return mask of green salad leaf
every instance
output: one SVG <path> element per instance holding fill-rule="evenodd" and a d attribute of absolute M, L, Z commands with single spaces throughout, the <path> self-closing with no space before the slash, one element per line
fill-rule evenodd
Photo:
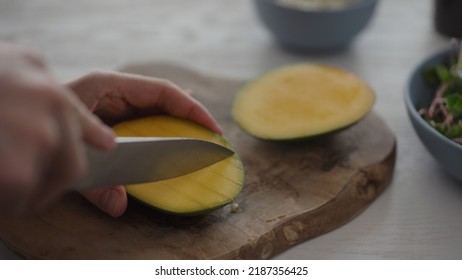
<path fill-rule="evenodd" d="M 448 113 L 452 114 L 452 116 L 458 118 L 462 116 L 462 96 L 461 94 L 453 93 L 455 94 L 448 95 L 445 100 L 446 108 L 447 106 Z"/>
<path fill-rule="evenodd" d="M 435 89 L 433 99 L 429 107 L 420 109 L 419 113 L 429 124 L 442 134 L 458 143 L 462 144 L 462 75 L 456 72 L 457 55 L 451 55 L 445 64 L 440 64 L 424 70 L 423 77 L 427 84 Z"/>

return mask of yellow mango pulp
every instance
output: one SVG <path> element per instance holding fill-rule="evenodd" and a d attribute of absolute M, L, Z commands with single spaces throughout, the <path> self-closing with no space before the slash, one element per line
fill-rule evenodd
<path fill-rule="evenodd" d="M 303 138 L 322 134 L 345 127 L 357 121 L 370 111 L 375 101 L 375 95 L 372 89 L 364 82 L 356 76 L 349 72 L 335 67 L 315 64 L 295 64 L 273 70 L 250 82 L 242 88 L 236 96 L 233 104 L 232 113 L 234 120 L 248 133 L 259 138 L 281 140 Z"/>
<path fill-rule="evenodd" d="M 148 205 L 168 213 L 180 215 L 194 215 L 208 213 L 224 206 L 233 201 L 241 191 L 244 180 L 244 172 L 242 162 L 236 154 L 212 165 L 193 173 L 171 179 L 148 183 L 125 186 L 127 193 L 134 198 Z M 185 119 L 170 116 L 158 115 L 132 120 L 121 123 L 113 127 L 118 136 L 171 137 L 187 137 L 207 140 L 227 147 L 232 149 L 225 139 L 204 127 Z"/>

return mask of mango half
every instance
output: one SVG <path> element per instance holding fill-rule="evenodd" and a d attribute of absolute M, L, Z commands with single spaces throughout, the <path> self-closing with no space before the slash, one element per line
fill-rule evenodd
<path fill-rule="evenodd" d="M 125 186 L 128 195 L 145 204 L 161 211 L 176 215 L 194 215 L 205 214 L 221 208 L 233 201 L 241 191 L 244 180 L 244 171 L 242 163 L 236 152 L 233 156 L 198 171 L 180 177 L 149 183 L 130 185 Z M 206 140 L 225 146 L 232 149 L 230 145 L 224 138 L 202 126 L 188 120 L 170 116 L 158 115 L 123 122 L 113 127 L 118 136 L 173 137 L 188 137 Z"/>
<path fill-rule="evenodd" d="M 375 94 L 371 87 L 358 77 L 347 71 L 331 66 L 316 64 L 294 64 L 273 70 L 247 83 L 237 94 L 232 105 L 232 115 L 235 122 L 247 133 L 258 138 L 269 140 L 280 140 L 303 139 L 321 135 L 347 127 L 364 117 L 371 109 L 375 101 Z"/>

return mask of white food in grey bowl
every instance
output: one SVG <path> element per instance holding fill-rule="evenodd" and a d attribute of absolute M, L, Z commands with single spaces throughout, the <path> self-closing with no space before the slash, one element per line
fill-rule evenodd
<path fill-rule="evenodd" d="M 330 10 L 341 9 L 353 4 L 360 0 L 276 0 L 276 3 L 282 6 L 304 10 Z"/>

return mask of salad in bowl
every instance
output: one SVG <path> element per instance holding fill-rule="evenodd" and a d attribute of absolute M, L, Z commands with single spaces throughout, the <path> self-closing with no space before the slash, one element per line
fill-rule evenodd
<path fill-rule="evenodd" d="M 440 164 L 452 175 L 462 182 L 462 80 L 458 70 L 458 63 L 459 49 L 452 46 L 435 53 L 426 58 L 414 69 L 408 81 L 405 93 L 405 105 L 412 124 L 419 138 L 426 148 L 435 159 Z"/>

